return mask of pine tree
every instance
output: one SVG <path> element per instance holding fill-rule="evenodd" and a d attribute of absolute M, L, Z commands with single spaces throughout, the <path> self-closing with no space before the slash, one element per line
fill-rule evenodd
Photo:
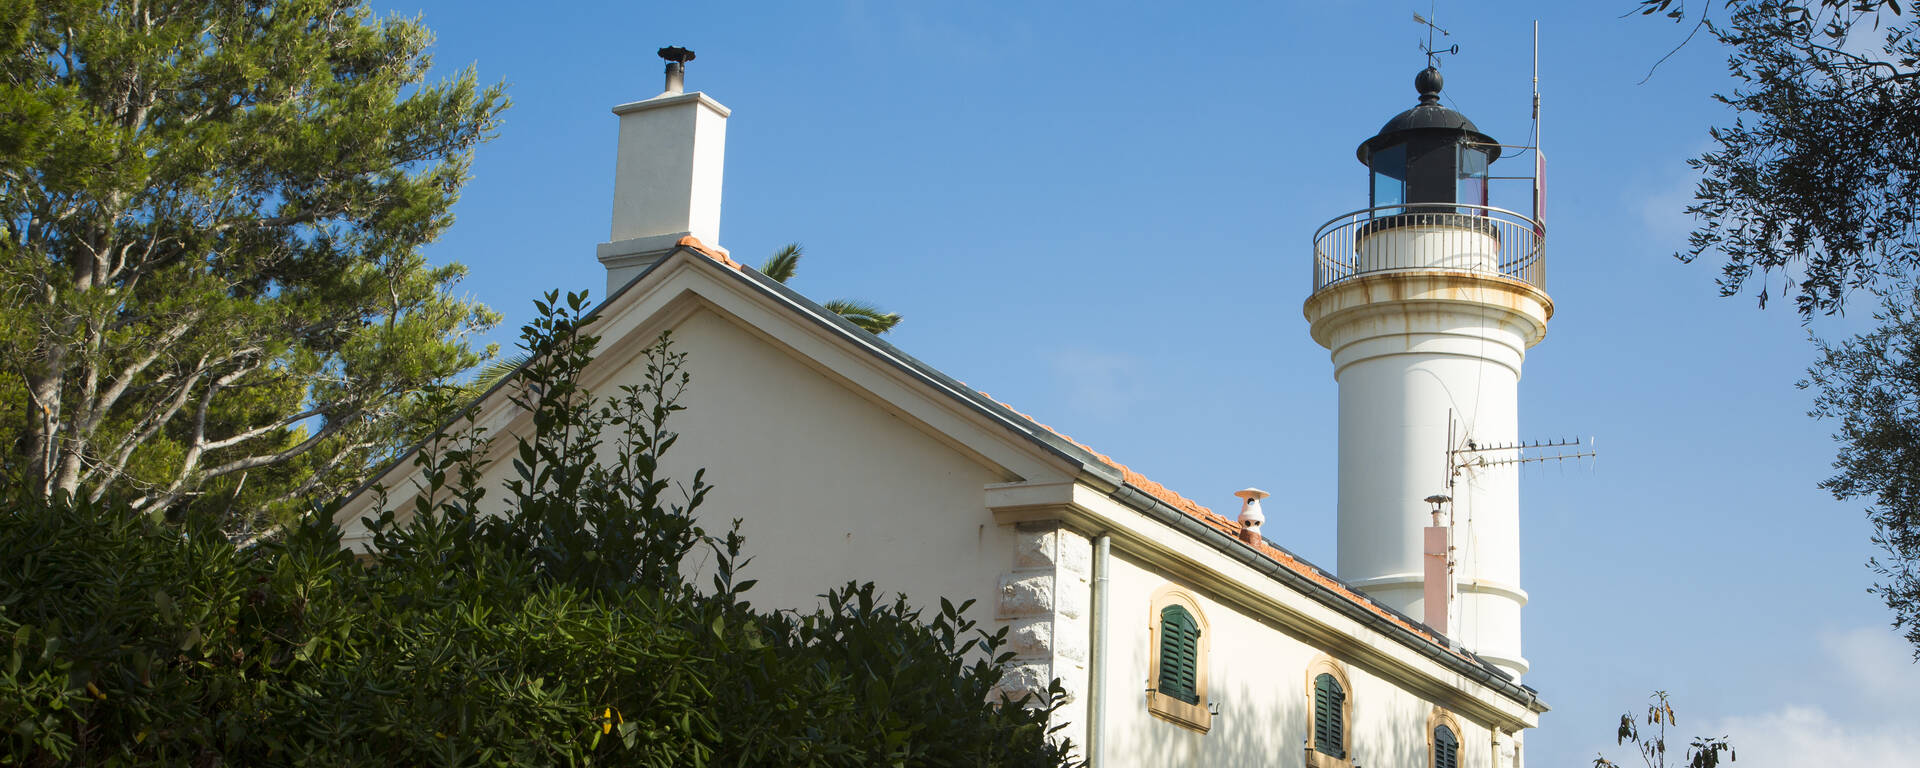
<path fill-rule="evenodd" d="M 434 390 L 482 358 L 465 338 L 497 321 L 492 311 L 450 293 L 463 268 L 427 265 L 419 250 L 445 229 L 475 146 L 489 137 L 506 102 L 500 86 L 480 88 L 472 71 L 443 82 L 425 83 L 430 35 L 417 19 L 376 19 L 357 0 L 0 0 L 0 394 L 0 474 L 44 497 L 122 498 L 136 511 L 233 510 L 241 527 L 263 510 L 297 507 L 353 487 L 440 414 Z"/>

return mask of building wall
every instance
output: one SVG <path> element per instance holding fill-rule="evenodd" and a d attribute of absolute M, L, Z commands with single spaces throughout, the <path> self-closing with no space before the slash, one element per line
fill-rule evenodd
<path fill-rule="evenodd" d="M 685 353 L 692 383 L 668 426 L 682 435 L 664 462 L 667 475 L 684 484 L 702 466 L 714 487 L 698 514 L 709 533 L 722 533 L 731 520 L 740 517 L 750 562 L 743 577 L 761 580 L 748 596 L 759 605 L 802 608 L 817 604 L 816 596 L 850 580 L 875 581 L 883 591 L 905 593 L 918 604 L 938 606 L 938 597 L 977 601 L 969 616 L 990 622 L 1000 576 L 1012 566 L 1013 530 L 995 525 L 983 506 L 982 487 L 1007 478 L 711 310 L 699 310 L 673 328 L 674 350 Z M 640 382 L 644 369 L 632 364 L 601 388 L 602 393 Z"/>
<path fill-rule="evenodd" d="M 986 508 L 992 488 L 1077 487 L 1067 472 L 996 426 L 975 427 L 940 397 L 888 379 L 891 370 L 821 340 L 731 293 L 711 289 L 690 302 L 677 286 L 711 287 L 692 269 L 662 278 L 663 289 L 609 314 L 591 388 L 605 396 L 642 380 L 644 369 L 636 350 L 662 326 L 672 326 L 676 351 L 685 353 L 692 382 L 669 426 L 682 436 L 666 461 L 665 474 L 685 484 L 700 467 L 714 487 L 699 515 L 710 532 L 719 533 L 739 517 L 751 562 L 742 576 L 759 580 L 749 598 L 762 607 L 811 608 L 820 593 L 853 580 L 869 580 L 922 606 L 975 600 L 969 615 L 986 626 L 1006 625 L 1015 657 L 1006 682 L 1009 694 L 1038 689 L 1061 677 L 1071 696 L 1057 716 L 1076 743 L 1085 746 L 1092 630 L 1090 538 L 1058 519 L 999 520 Z M 1307 729 L 1306 667 L 1319 652 L 1293 634 L 1123 553 L 1116 545 L 1111 576 L 1109 654 L 1103 677 L 1107 765 L 1297 764 Z M 1209 625 L 1209 696 L 1221 709 L 1205 735 L 1148 714 L 1145 702 L 1149 662 L 1149 609 L 1154 591 L 1171 583 L 1190 587 Z M 1348 666 L 1353 706 L 1351 752 L 1362 766 L 1425 766 L 1428 703 L 1363 668 Z M 1486 726 L 1458 714 L 1463 765 L 1493 768 Z M 482 420 L 498 433 L 521 421 L 496 405 Z M 404 509 L 405 472 L 395 474 L 393 506 Z M 503 460 L 488 470 L 487 482 L 497 484 L 512 470 Z M 697 555 L 696 570 L 711 564 Z"/>
<path fill-rule="evenodd" d="M 1322 652 L 1285 628 L 1246 613 L 1165 573 L 1161 568 L 1115 551 L 1109 573 L 1109 658 L 1101 674 L 1105 691 L 1107 754 L 1109 766 L 1236 765 L 1301 765 L 1311 713 L 1306 670 Z M 1209 730 L 1203 734 L 1150 714 L 1144 694 L 1151 681 L 1150 610 L 1155 591 L 1170 584 L 1184 588 L 1198 598 L 1211 638 L 1207 660 L 1208 699 L 1219 707 Z M 1347 724 L 1347 748 L 1353 763 L 1368 768 L 1423 768 L 1428 765 L 1427 724 L 1434 705 L 1364 668 L 1348 663 L 1337 654 L 1350 681 L 1351 716 Z M 1454 712 L 1461 727 L 1460 766 L 1493 768 L 1491 729 Z"/>

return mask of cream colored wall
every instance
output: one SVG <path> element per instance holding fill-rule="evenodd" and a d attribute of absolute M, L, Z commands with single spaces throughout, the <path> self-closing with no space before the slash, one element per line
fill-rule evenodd
<path fill-rule="evenodd" d="M 1321 652 L 1285 629 L 1240 612 L 1213 595 L 1167 577 L 1158 568 L 1115 551 L 1110 572 L 1108 661 L 1102 673 L 1105 692 L 1107 755 L 1110 766 L 1223 765 L 1299 765 L 1308 729 L 1307 665 Z M 1208 733 L 1202 734 L 1148 714 L 1144 693 L 1150 677 L 1150 607 L 1152 592 L 1169 583 L 1180 584 L 1198 597 L 1211 632 L 1207 698 L 1220 708 Z M 1367 768 L 1423 768 L 1428 765 L 1426 725 L 1433 704 L 1334 654 L 1343 663 L 1352 686 L 1348 752 L 1354 763 Z M 1475 768 L 1492 768 L 1491 730 L 1455 712 L 1462 727 L 1460 765 Z"/>
<path fill-rule="evenodd" d="M 969 616 L 991 627 L 1002 580 L 1015 569 L 1015 530 L 995 522 L 985 506 L 985 487 L 1016 480 L 1061 481 L 1067 476 L 1058 459 L 1000 428 L 989 415 L 929 389 L 904 367 L 886 362 L 887 350 L 862 350 L 868 336 L 810 322 L 781 304 L 784 299 L 745 288 L 719 264 L 681 251 L 662 263 L 651 280 L 602 307 L 593 329 L 603 339 L 582 382 L 602 397 L 642 381 L 644 348 L 663 330 L 672 330 L 694 381 L 668 426 L 682 435 L 665 462 L 665 475 L 684 485 L 701 466 L 715 488 L 698 514 L 710 533 L 722 534 L 734 518 L 742 518 L 749 563 L 742 577 L 760 580 L 748 597 L 764 607 L 816 606 L 818 594 L 852 580 L 874 581 L 887 593 L 906 593 L 917 605 L 936 606 L 938 597 L 977 603 Z M 482 405 L 478 422 L 495 440 L 482 482 L 498 490 L 512 473 L 510 435 L 531 430 L 528 416 L 497 394 Z M 406 516 L 421 478 L 410 459 L 378 480 L 389 492 L 388 507 Z M 351 498 L 336 516 L 351 547 L 368 545 L 362 518 L 373 514 L 374 493 Z M 694 569 L 710 568 L 711 555 L 696 553 Z M 495 490 L 488 499 L 496 505 L 505 493 Z"/>
<path fill-rule="evenodd" d="M 747 551 L 754 559 L 744 576 L 762 580 L 749 595 L 758 605 L 811 606 L 819 593 L 852 579 L 876 581 L 881 589 L 937 606 L 937 597 L 979 600 L 970 616 L 989 623 L 999 575 L 1012 568 L 1012 529 L 995 525 L 984 507 L 982 487 L 1005 478 L 710 310 L 700 310 L 674 328 L 674 349 L 686 353 L 693 382 L 670 426 L 682 435 L 665 464 L 670 477 L 685 479 L 702 466 L 714 487 L 700 513 L 709 532 L 719 533 L 732 518 L 742 518 Z M 606 390 L 637 382 L 641 371 L 631 365 Z"/>
<path fill-rule="evenodd" d="M 668 498 L 677 501 L 699 467 L 714 487 L 696 514 L 710 534 L 723 535 L 733 519 L 741 518 L 746 554 L 752 559 L 740 577 L 760 581 L 747 595 L 756 605 L 804 609 L 819 604 L 818 595 L 852 580 L 875 582 L 885 593 L 905 593 L 918 605 L 937 607 L 939 598 L 977 601 L 969 616 L 991 627 L 999 577 L 1013 567 L 1013 529 L 995 524 L 984 505 L 984 486 L 1010 479 L 1009 474 L 951 446 L 704 304 L 689 313 L 675 313 L 673 350 L 686 354 L 692 382 L 667 426 L 681 436 L 664 461 L 664 475 L 676 483 Z M 610 356 L 642 345 L 614 344 L 603 338 L 601 364 L 613 363 L 614 373 L 590 384 L 601 398 L 644 380 L 644 359 L 614 360 Z M 484 472 L 483 483 L 498 490 L 512 474 L 511 462 L 498 460 Z M 706 585 L 713 557 L 703 548 L 689 558 L 699 585 Z M 412 479 L 395 474 L 392 508 L 411 509 L 399 488 L 411 488 Z M 497 502 L 505 493 L 495 489 L 489 497 Z M 610 434 L 602 453 L 614 451 Z M 348 525 L 350 540 L 359 527 Z"/>

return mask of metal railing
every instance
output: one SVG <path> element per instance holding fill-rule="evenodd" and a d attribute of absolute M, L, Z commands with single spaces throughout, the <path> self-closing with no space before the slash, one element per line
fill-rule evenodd
<path fill-rule="evenodd" d="M 1518 280 L 1544 290 L 1544 224 L 1527 216 L 1500 208 L 1465 204 L 1418 204 L 1375 207 L 1342 215 L 1321 226 L 1314 236 L 1313 291 L 1365 274 L 1403 270 L 1443 270 L 1488 273 Z"/>

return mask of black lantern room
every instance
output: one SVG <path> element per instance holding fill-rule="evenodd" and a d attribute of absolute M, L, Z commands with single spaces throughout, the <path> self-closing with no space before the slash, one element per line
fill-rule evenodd
<path fill-rule="evenodd" d="M 1464 206 L 1488 206 L 1487 179 L 1489 165 L 1500 155 L 1497 143 L 1461 114 L 1438 103 L 1444 80 L 1438 70 L 1430 66 L 1415 76 L 1420 104 L 1390 119 L 1377 134 L 1359 146 L 1357 156 L 1371 171 L 1370 207 L 1390 209 L 1383 214 L 1427 210 L 1469 213 L 1477 212 Z"/>

